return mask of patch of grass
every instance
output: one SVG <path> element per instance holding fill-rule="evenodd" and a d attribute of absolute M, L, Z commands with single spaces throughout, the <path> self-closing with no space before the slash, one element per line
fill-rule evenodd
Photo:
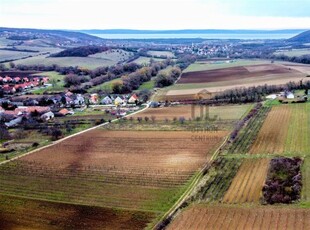
<path fill-rule="evenodd" d="M 309 55 L 310 53 L 310 49 L 291 49 L 293 50 L 283 51 L 278 51 L 273 54 L 276 55 L 285 55 L 291 57 L 296 56 Z"/>
<path fill-rule="evenodd" d="M 121 78 L 117 78 L 110 81 L 106 82 L 105 82 L 96 86 L 93 87 L 88 90 L 88 92 L 93 93 L 91 92 L 96 92 L 100 90 L 107 91 L 111 91 L 112 93 L 112 89 L 113 83 L 117 82 L 121 82 L 122 81 Z"/>

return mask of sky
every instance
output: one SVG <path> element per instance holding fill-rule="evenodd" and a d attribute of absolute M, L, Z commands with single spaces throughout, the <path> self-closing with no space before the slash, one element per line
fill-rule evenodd
<path fill-rule="evenodd" d="M 0 0 L 0 27 L 14 27 L 48 29 L 141 29 L 166 30 L 189 29 L 310 29 L 310 0 L 126 0 L 12 0 Z"/>

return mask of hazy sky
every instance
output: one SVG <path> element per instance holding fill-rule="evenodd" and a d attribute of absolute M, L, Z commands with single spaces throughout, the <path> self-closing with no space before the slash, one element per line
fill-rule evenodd
<path fill-rule="evenodd" d="M 58 29 L 111 29 L 115 28 L 136 29 L 245 29 L 273 29 L 296 28 L 310 29 L 310 0 L 182 0 L 135 0 L 131 1 L 121 0 L 0 0 L 0 27 L 20 27 L 35 28 Z"/>

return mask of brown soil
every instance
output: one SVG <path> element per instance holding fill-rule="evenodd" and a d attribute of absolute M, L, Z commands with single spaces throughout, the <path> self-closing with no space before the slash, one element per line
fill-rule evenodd
<path fill-rule="evenodd" d="M 178 82 L 179 84 L 192 83 L 208 83 L 213 82 L 230 81 L 244 79 L 248 78 L 263 77 L 267 75 L 275 74 L 298 73 L 298 71 L 291 69 L 287 67 L 276 65 L 256 65 L 258 66 L 235 67 L 219 69 L 203 71 L 189 72 L 182 74 L 181 78 Z"/>
<path fill-rule="evenodd" d="M 110 209 L 77 205 L 65 204 L 33 200 L 0 195 L 0 229 L 11 230 L 37 230 L 42 229 L 49 230 L 72 229 L 78 230 L 115 229 L 144 229 L 154 216 L 152 213 L 114 210 Z"/>

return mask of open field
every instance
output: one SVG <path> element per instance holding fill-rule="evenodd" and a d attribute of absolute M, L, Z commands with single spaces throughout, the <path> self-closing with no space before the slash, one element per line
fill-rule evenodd
<path fill-rule="evenodd" d="M 154 216 L 152 213 L 141 212 L 133 211 L 117 210 L 102 208 L 68 204 L 34 200 L 0 195 L 1 202 L 0 207 L 0 229 L 24 229 L 38 230 L 43 229 L 50 230 L 73 229 L 81 230 L 118 229 L 143 229 Z"/>
<path fill-rule="evenodd" d="M 125 61 L 130 58 L 133 54 L 132 52 L 124 51 L 126 50 L 117 49 L 114 49 L 99 53 L 98 53 L 91 55 L 89 55 L 89 57 L 94 58 L 98 58 L 106 60 L 108 60 L 116 62 L 121 62 Z"/>
<path fill-rule="evenodd" d="M 98 129 L 71 138 L 58 144 L 1 166 L 0 171 L 0 179 L 1 183 L 0 194 L 23 196 L 21 197 L 104 207 L 123 208 L 160 213 L 166 211 L 181 195 L 194 174 L 211 158 L 213 152 L 222 141 L 227 132 L 213 132 L 205 133 L 206 141 L 192 141 L 192 132 L 136 132 L 106 131 Z"/>
<path fill-rule="evenodd" d="M 201 117 L 201 109 L 203 109 L 203 113 L 202 118 L 204 118 L 208 115 L 209 118 L 213 118 L 225 120 L 237 120 L 241 118 L 249 109 L 251 105 L 244 105 L 222 106 L 218 106 L 206 107 L 187 105 L 182 105 L 180 106 L 176 106 L 156 108 L 149 108 L 141 113 L 133 116 L 134 117 L 148 117 L 155 116 L 157 120 L 163 120 L 167 119 L 171 120 L 174 118 L 178 118 L 183 117 L 188 120 L 189 119 L 194 119 L 197 117 Z"/>
<path fill-rule="evenodd" d="M 149 65 L 151 60 L 151 59 L 158 62 L 160 61 L 164 61 L 166 59 L 158 58 L 152 58 L 140 56 L 140 57 L 136 59 L 133 61 L 131 61 L 137 64 L 144 65 Z"/>
<path fill-rule="evenodd" d="M 225 195 L 223 199 L 223 203 L 251 203 L 253 202 L 258 203 L 260 199 L 262 191 L 263 185 L 264 185 L 269 165 L 269 159 L 246 159 L 242 164 L 233 181 L 231 185 Z"/>
<path fill-rule="evenodd" d="M 168 58 L 174 58 L 175 56 L 172 52 L 168 51 L 148 51 L 147 53 L 148 55 L 152 55 L 154 57 L 159 57 L 164 56 Z"/>
<path fill-rule="evenodd" d="M 209 70 L 226 68 L 251 65 L 267 64 L 271 62 L 268 60 L 248 60 L 244 59 L 230 60 L 219 60 L 215 61 L 211 59 L 210 60 L 202 61 L 198 61 L 192 64 L 186 68 L 183 72 L 185 73 L 189 72 L 202 71 Z"/>
<path fill-rule="evenodd" d="M 276 55 L 284 55 L 289 56 L 291 57 L 296 56 L 309 55 L 310 53 L 310 49 L 291 49 L 293 50 L 282 51 L 278 51 L 273 54 Z"/>
<path fill-rule="evenodd" d="M 278 85 L 285 84 L 291 81 L 299 82 L 301 80 L 307 80 L 306 76 L 310 74 L 310 65 L 294 64 L 286 62 L 268 63 L 258 63 L 254 61 L 248 61 L 243 65 L 239 65 L 227 67 L 209 69 L 207 68 L 199 70 L 193 70 L 193 71 L 186 69 L 177 83 L 172 86 L 160 90 L 157 94 L 156 99 L 159 100 L 195 100 L 194 96 L 202 90 L 204 89 L 213 94 L 227 90 L 242 87 L 248 87 L 268 84 L 269 85 Z"/>
<path fill-rule="evenodd" d="M 41 88 L 36 90 L 31 91 L 35 94 L 43 94 L 43 92 L 53 92 L 62 91 L 65 89 L 64 86 L 64 78 L 65 76 L 58 73 L 54 71 L 48 71 L 50 72 L 46 72 L 35 74 L 32 75 L 34 76 L 38 75 L 39 76 L 44 76 L 49 78 L 49 84 L 51 84 L 53 85 L 45 88 Z"/>
<path fill-rule="evenodd" d="M 16 51 L 4 50 L 0 50 L 0 62 L 11 60 L 19 59 L 35 55 L 37 55 L 37 53 L 27 52 Z"/>
<path fill-rule="evenodd" d="M 242 207 L 218 206 L 196 205 L 187 209 L 176 218 L 168 228 L 169 230 L 188 229 L 214 229 L 223 230 L 252 229 L 256 229 L 289 230 L 294 229 L 299 230 L 303 229 L 304 230 L 309 229 L 310 223 L 310 210 L 307 209 L 272 207 L 269 206 L 265 207 Z"/>
<path fill-rule="evenodd" d="M 205 83 L 220 82 L 240 80 L 252 78 L 264 78 L 264 76 L 273 75 L 278 74 L 276 75 L 289 74 L 294 75 L 294 74 L 299 72 L 286 67 L 281 65 L 271 64 L 267 64 L 265 65 L 258 65 L 244 66 L 227 68 L 211 70 L 201 71 L 189 72 L 183 73 L 181 78 L 178 82 L 178 84 L 199 83 Z"/>
<path fill-rule="evenodd" d="M 95 92 L 99 90 L 108 91 L 112 92 L 112 87 L 115 82 L 122 82 L 121 78 L 117 78 L 115 79 L 114 79 L 110 81 L 108 81 L 93 87 L 88 90 L 88 92 Z"/>
<path fill-rule="evenodd" d="M 310 103 L 305 103 L 303 104 L 297 104 L 274 106 L 268 115 L 258 135 L 249 152 L 252 154 L 280 154 L 282 153 L 294 155 L 306 154 L 309 155 L 309 151 L 310 135 L 309 131 L 310 129 Z"/>
<path fill-rule="evenodd" d="M 101 66 L 107 66 L 117 64 L 118 61 L 113 60 L 109 59 L 90 57 L 47 57 L 50 55 L 41 55 L 37 56 L 20 60 L 14 61 L 15 64 L 32 65 L 37 65 L 38 63 L 49 66 L 55 64 L 63 67 L 68 66 L 77 66 L 92 69 L 94 69 Z"/>

